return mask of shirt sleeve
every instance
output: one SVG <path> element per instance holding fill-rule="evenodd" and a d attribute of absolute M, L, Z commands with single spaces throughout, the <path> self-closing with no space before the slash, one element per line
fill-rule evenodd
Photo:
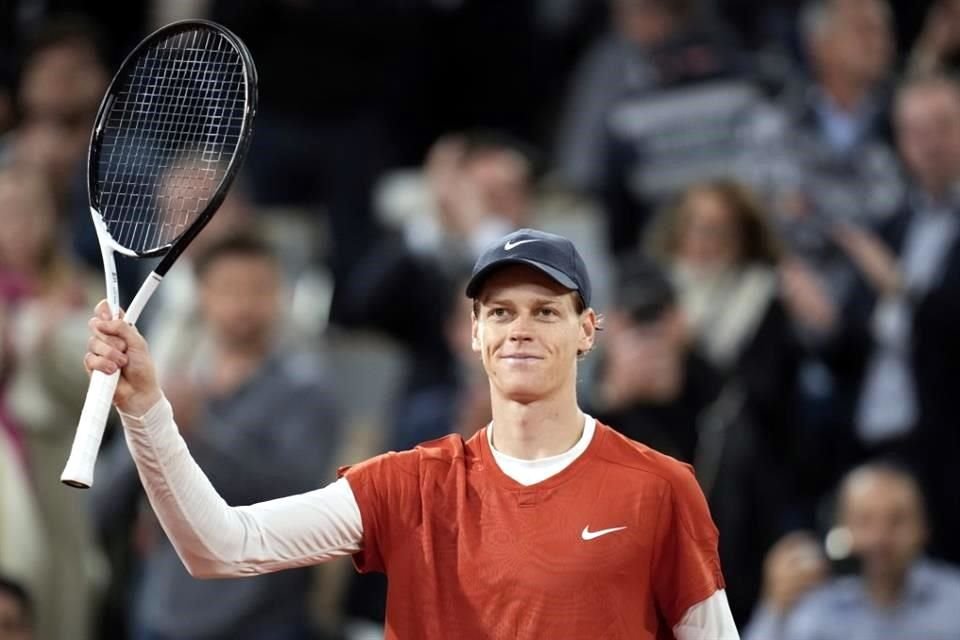
<path fill-rule="evenodd" d="M 687 611 L 680 623 L 673 628 L 674 635 L 677 640 L 741 640 L 739 636 L 726 595 L 725 590 L 719 590 L 705 600 L 696 604 Z"/>
<path fill-rule="evenodd" d="M 223 577 L 251 575 L 310 565 L 358 552 L 363 535 L 360 511 L 349 484 L 343 479 L 313 491 L 247 506 L 233 507 L 226 503 L 191 456 L 175 425 L 172 409 L 166 399 L 162 399 L 143 416 L 137 417 L 121 414 L 126 440 L 148 498 L 162 526 L 188 571 L 195 577 Z"/>
<path fill-rule="evenodd" d="M 348 482 L 356 499 L 361 517 L 363 533 L 361 547 L 352 557 L 358 572 L 387 572 L 391 551 L 397 544 L 409 539 L 407 532 L 412 531 L 419 516 L 419 509 L 410 510 L 407 506 L 421 504 L 418 468 L 418 454 L 415 449 L 401 452 L 391 452 L 377 456 L 354 466 L 342 467 L 338 473 L 342 481 Z"/>
<path fill-rule="evenodd" d="M 676 627 L 693 606 L 706 600 L 719 590 L 725 588 L 718 555 L 718 532 L 712 520 L 703 494 L 689 465 L 678 465 L 669 478 L 669 484 L 662 499 L 656 524 L 657 530 L 655 541 L 656 549 L 653 570 L 653 584 L 657 607 L 671 628 Z"/>

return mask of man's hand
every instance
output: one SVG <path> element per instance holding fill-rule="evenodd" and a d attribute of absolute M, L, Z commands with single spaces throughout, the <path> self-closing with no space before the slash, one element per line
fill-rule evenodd
<path fill-rule="evenodd" d="M 119 370 L 120 376 L 113 402 L 119 411 L 130 415 L 139 416 L 147 412 L 162 396 L 151 357 L 145 340 L 135 328 L 121 319 L 112 319 L 107 301 L 100 301 L 95 310 L 96 316 L 89 321 L 91 336 L 88 342 L 88 351 L 84 358 L 84 365 L 89 373 L 95 370 L 110 375 Z"/>
<path fill-rule="evenodd" d="M 836 242 L 846 253 L 863 274 L 879 296 L 892 296 L 899 293 L 903 285 L 902 278 L 895 254 L 877 237 L 871 232 L 848 225 L 840 225 L 834 229 L 832 236 Z"/>
<path fill-rule="evenodd" d="M 800 598 L 825 580 L 829 571 L 827 560 L 813 536 L 808 533 L 798 531 L 787 535 L 776 543 L 767 555 L 764 568 L 764 599 L 775 612 L 782 615 L 790 611 Z"/>
<path fill-rule="evenodd" d="M 808 266 L 797 258 L 789 258 L 781 264 L 779 271 L 784 301 L 789 311 L 796 320 L 809 329 L 823 333 L 829 332 L 836 324 L 838 311 L 826 288 Z"/>

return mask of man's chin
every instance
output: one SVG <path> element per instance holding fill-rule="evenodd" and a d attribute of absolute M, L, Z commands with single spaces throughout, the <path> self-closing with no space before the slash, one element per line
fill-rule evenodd
<path fill-rule="evenodd" d="M 514 385 L 503 388 L 503 396 L 509 401 L 521 404 L 529 404 L 543 398 L 545 394 L 544 390 L 540 387 L 535 385 Z"/>

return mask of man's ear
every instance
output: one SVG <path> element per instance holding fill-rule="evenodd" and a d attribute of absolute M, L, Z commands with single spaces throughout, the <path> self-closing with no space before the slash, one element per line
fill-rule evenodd
<path fill-rule="evenodd" d="M 479 322 L 476 314 L 472 313 L 471 316 L 471 347 L 474 352 L 481 352 L 481 345 L 479 335 Z"/>
<path fill-rule="evenodd" d="M 580 314 L 580 337 L 578 347 L 580 353 L 585 354 L 593 348 L 596 336 L 598 325 L 598 317 L 596 313 L 591 307 Z"/>

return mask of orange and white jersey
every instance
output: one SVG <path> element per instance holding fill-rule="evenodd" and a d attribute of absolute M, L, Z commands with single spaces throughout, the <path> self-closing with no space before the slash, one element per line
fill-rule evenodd
<path fill-rule="evenodd" d="M 598 423 L 583 452 L 559 472 L 528 487 L 505 473 L 497 461 L 484 428 L 467 441 L 453 434 L 401 453 L 389 453 L 341 471 L 350 484 L 360 509 L 363 527 L 362 551 L 353 556 L 360 571 L 383 571 L 388 575 L 387 638 L 563 638 L 648 639 L 673 638 L 673 630 L 692 606 L 706 600 L 724 586 L 717 554 L 717 532 L 690 467 L 628 439 Z"/>

